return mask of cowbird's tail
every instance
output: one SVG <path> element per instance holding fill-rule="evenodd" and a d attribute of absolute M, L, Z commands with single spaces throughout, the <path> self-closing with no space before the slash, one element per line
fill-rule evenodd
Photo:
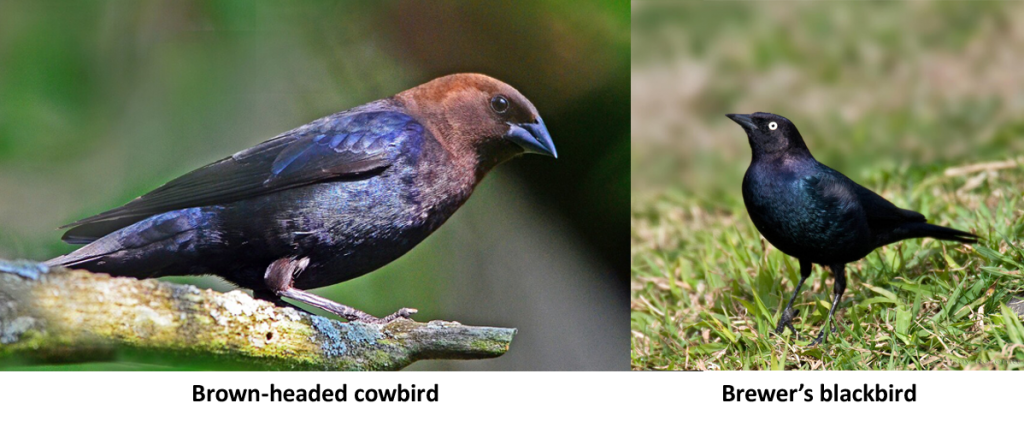
<path fill-rule="evenodd" d="M 979 237 L 974 234 L 950 228 L 922 222 L 916 222 L 914 223 L 907 223 L 900 226 L 900 231 L 906 236 L 899 239 L 929 237 L 942 240 L 955 241 L 963 243 L 976 243 Z"/>
<path fill-rule="evenodd" d="M 200 259 L 198 255 L 200 247 L 208 241 L 206 230 L 212 228 L 212 214 L 200 208 L 190 208 L 156 215 L 106 235 L 68 254 L 46 261 L 46 265 L 88 270 L 93 272 L 141 278 L 172 275 L 202 274 Z M 210 230 L 210 235 L 215 235 L 217 230 Z"/>

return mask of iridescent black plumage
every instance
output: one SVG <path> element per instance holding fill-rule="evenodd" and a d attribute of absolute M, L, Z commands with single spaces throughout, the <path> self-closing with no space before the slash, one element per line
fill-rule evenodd
<path fill-rule="evenodd" d="M 784 117 L 768 113 L 756 113 L 752 115 L 727 115 L 745 129 L 752 151 L 752 161 L 744 177 L 742 189 L 745 204 L 752 221 L 764 237 L 774 246 L 783 252 L 800 260 L 801 278 L 794 294 L 783 313 L 776 331 L 781 333 L 784 327 L 789 326 L 793 316 L 792 305 L 801 286 L 811 272 L 812 264 L 828 265 L 836 277 L 833 304 L 829 314 L 829 324 L 846 286 L 845 264 L 861 259 L 876 248 L 905 239 L 925 237 L 969 243 L 975 242 L 977 237 L 970 233 L 930 224 L 922 214 L 899 208 L 877 194 L 814 159 L 795 126 Z M 821 342 L 825 336 L 824 328 L 815 342 Z"/>

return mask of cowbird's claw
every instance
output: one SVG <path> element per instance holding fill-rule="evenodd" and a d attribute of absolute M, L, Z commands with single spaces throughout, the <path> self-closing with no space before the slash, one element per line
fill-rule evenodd
<path fill-rule="evenodd" d="M 387 324 L 400 318 L 405 319 L 410 319 L 412 315 L 418 312 L 418 310 L 413 308 L 402 308 L 396 312 L 383 318 L 378 318 L 368 315 L 367 314 L 364 318 L 354 319 L 365 323 L 380 324 Z"/>

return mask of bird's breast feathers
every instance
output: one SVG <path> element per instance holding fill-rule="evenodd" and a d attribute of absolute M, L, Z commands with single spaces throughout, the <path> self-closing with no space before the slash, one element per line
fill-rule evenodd
<path fill-rule="evenodd" d="M 851 235 L 840 233 L 836 230 L 859 229 L 856 197 L 842 186 L 832 181 L 831 177 L 789 170 L 769 174 L 748 173 L 744 187 L 744 199 L 756 227 L 770 242 L 784 252 L 792 254 L 820 252 L 826 252 L 840 242 L 850 239 Z"/>

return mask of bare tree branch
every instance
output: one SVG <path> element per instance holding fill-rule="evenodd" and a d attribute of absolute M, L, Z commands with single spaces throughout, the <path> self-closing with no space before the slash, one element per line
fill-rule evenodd
<path fill-rule="evenodd" d="M 434 321 L 427 323 L 399 320 L 383 325 L 341 322 L 256 300 L 241 291 L 223 293 L 151 280 L 120 278 L 78 270 L 67 270 L 24 261 L 13 262 L 0 260 L 0 361 L 14 358 L 55 363 L 108 360 L 123 350 L 161 353 L 181 357 L 227 359 L 257 369 L 396 370 L 422 359 L 477 359 L 497 357 L 507 352 L 516 329 L 465 326 L 455 322 Z"/>

